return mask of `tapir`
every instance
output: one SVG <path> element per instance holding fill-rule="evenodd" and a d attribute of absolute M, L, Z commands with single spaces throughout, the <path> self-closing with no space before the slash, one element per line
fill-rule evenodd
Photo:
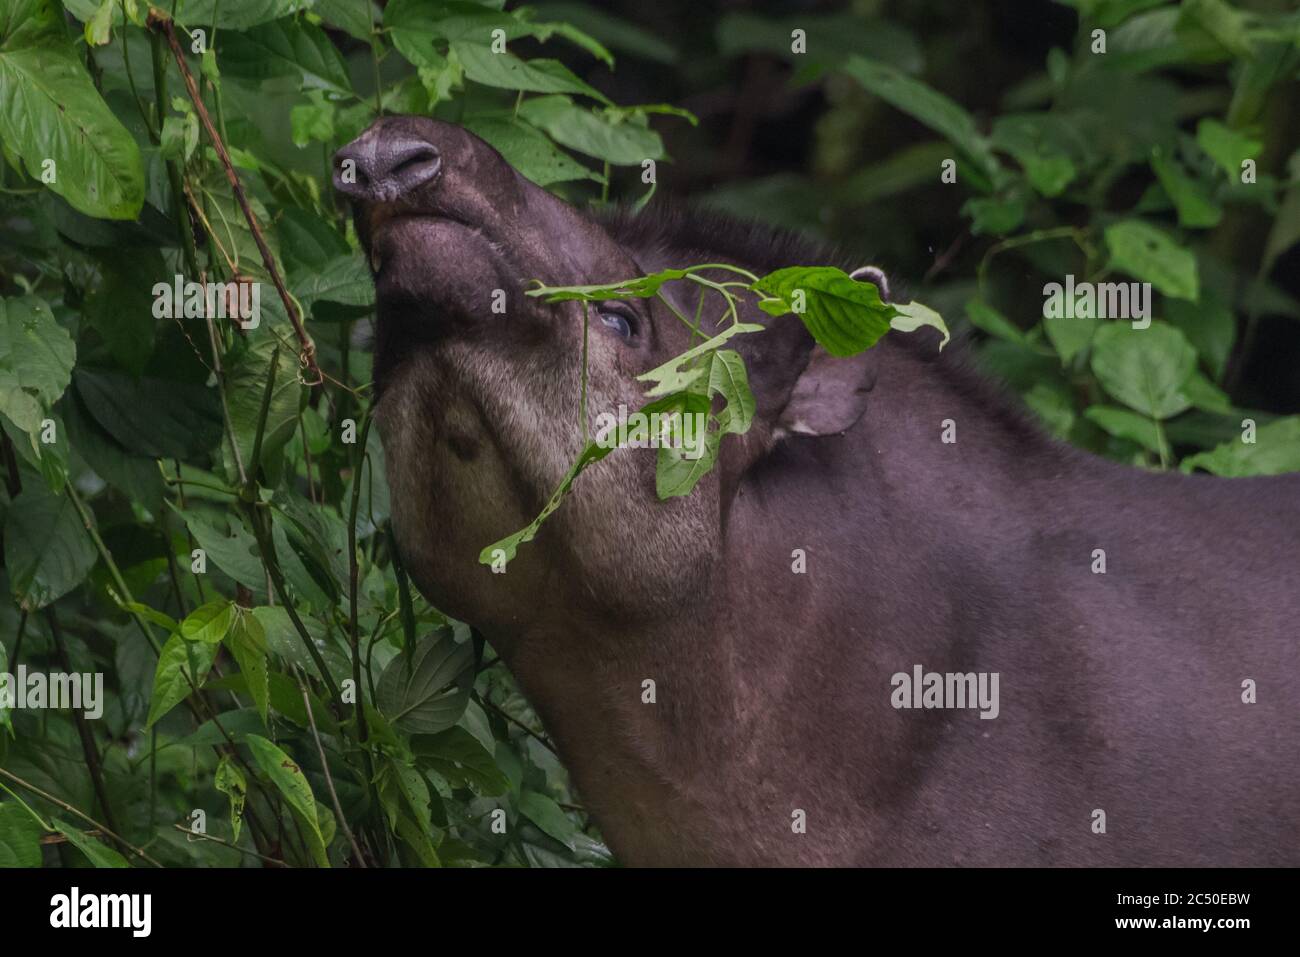
<path fill-rule="evenodd" d="M 793 315 L 770 319 L 746 296 L 740 318 L 767 328 L 730 340 L 745 359 L 756 408 L 749 431 L 724 437 L 716 466 L 689 496 L 658 499 L 654 450 L 618 449 L 579 476 L 568 498 L 503 570 L 479 563 L 480 550 L 532 521 L 579 453 L 584 322 L 587 340 L 587 416 L 645 404 L 644 372 L 689 348 L 692 332 L 673 311 L 695 315 L 698 285 L 669 283 L 664 297 L 582 304 L 526 296 L 530 285 L 608 284 L 675 266 L 728 262 L 760 275 L 786 265 L 861 266 L 803 238 L 700 210 L 581 211 L 526 179 L 471 131 L 426 117 L 383 117 L 336 155 L 335 185 L 350 201 L 376 283 L 375 386 L 397 546 L 420 592 L 438 608 L 475 626 L 501 655 L 558 746 L 584 804 L 619 861 L 631 866 L 1300 865 L 1300 475 L 1232 479 L 1130 468 L 1057 442 L 953 345 L 941 352 L 933 330 L 891 333 L 859 357 L 832 358 Z M 720 318 L 706 302 L 702 322 Z"/>

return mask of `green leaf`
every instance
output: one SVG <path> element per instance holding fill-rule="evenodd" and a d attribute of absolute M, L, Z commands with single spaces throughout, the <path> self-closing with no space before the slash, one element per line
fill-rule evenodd
<path fill-rule="evenodd" d="M 342 321 L 358 317 L 372 311 L 375 303 L 374 282 L 366 263 L 360 255 L 351 252 L 334 258 L 320 268 L 309 273 L 293 288 L 305 311 L 309 311 L 315 321 Z"/>
<path fill-rule="evenodd" d="M 318 866 L 329 867 L 329 862 L 324 850 L 324 843 L 317 813 L 316 802 L 310 785 L 301 769 L 287 754 L 271 741 L 259 735 L 251 734 L 246 739 L 246 743 L 259 767 L 282 794 L 298 817 L 309 826 L 311 836 L 315 838 L 312 850 Z"/>
<path fill-rule="evenodd" d="M 1197 467 L 1223 477 L 1236 477 L 1256 475 L 1276 475 L 1300 471 L 1300 415 L 1278 419 L 1257 428 L 1253 443 L 1247 442 L 1241 437 L 1226 442 L 1209 451 L 1190 456 L 1180 463 L 1180 468 L 1188 473 Z"/>
<path fill-rule="evenodd" d="M 520 813 L 526 817 L 546 834 L 573 850 L 577 846 L 575 842 L 580 830 L 551 797 L 527 789 L 520 795 L 517 806 Z"/>
<path fill-rule="evenodd" d="M 1236 337 L 1236 321 L 1233 312 L 1216 296 L 1207 291 L 1197 303 L 1172 299 L 1165 302 L 1165 317 L 1185 334 L 1216 379 L 1222 378 Z"/>
<path fill-rule="evenodd" d="M 499 152 L 521 174 L 539 186 L 548 186 L 558 182 L 599 179 L 594 173 L 559 150 L 542 132 L 519 120 L 511 118 L 478 117 L 468 119 L 465 124 L 467 129 L 479 136 Z"/>
<path fill-rule="evenodd" d="M 77 367 L 73 377 L 74 386 L 90 416 L 127 451 L 156 458 L 187 458 L 210 449 L 221 437 L 221 415 L 215 390 L 193 383 L 169 381 L 147 377 L 136 379 L 124 374 Z"/>
<path fill-rule="evenodd" d="M 0 142 L 21 157 L 27 172 L 39 183 L 52 176 L 47 185 L 76 209 L 91 216 L 113 219 L 135 219 L 142 209 L 145 191 L 143 162 L 136 142 L 100 97 L 67 37 L 60 5 L 52 0 L 11 0 L 0 14 Z"/>
<path fill-rule="evenodd" d="M 280 341 L 272 331 L 259 329 L 257 338 L 228 372 L 227 399 L 231 428 L 237 438 L 240 454 L 239 459 L 250 476 L 258 464 L 267 471 L 268 484 L 276 485 L 280 472 L 281 453 L 297 428 L 298 412 L 305 399 L 306 389 L 299 380 L 299 364 L 296 355 Z M 273 358 L 275 362 L 275 380 L 264 428 L 260 463 L 252 463 L 257 426 Z M 222 446 L 227 462 L 227 479 L 233 483 L 239 481 L 239 472 L 227 437 Z"/>
<path fill-rule="evenodd" d="M 172 285 L 160 251 L 151 249 L 133 249 L 128 252 L 110 247 L 96 252 L 102 266 L 103 281 L 87 296 L 84 308 L 85 318 L 104 339 L 119 367 L 137 376 L 143 373 L 155 346 L 155 319 L 153 313 L 154 298 L 152 292 L 157 282 L 164 281 Z"/>
<path fill-rule="evenodd" d="M 1143 415 L 1121 408 L 1110 406 L 1091 406 L 1084 413 L 1085 417 L 1111 435 L 1134 442 L 1159 455 L 1164 447 L 1161 440 L 1158 423 Z"/>
<path fill-rule="evenodd" d="M 246 683 L 247 688 L 262 719 L 266 721 L 270 695 L 269 688 L 267 658 L 267 646 L 265 632 L 259 621 L 248 609 L 238 609 L 238 613 L 226 638 L 227 646 L 237 663 Z"/>
<path fill-rule="evenodd" d="M 396 656 L 381 674 L 376 691 L 378 707 L 394 726 L 409 733 L 434 734 L 455 725 L 464 709 L 469 696 L 469 684 L 472 680 L 473 650 L 470 642 L 455 643 L 452 629 L 445 627 L 435 631 L 418 644 L 412 657 Z"/>
<path fill-rule="evenodd" d="M 247 781 L 243 772 L 230 754 L 223 754 L 220 759 L 214 777 L 214 786 L 218 792 L 228 795 L 230 803 L 232 831 L 232 842 L 238 843 L 247 791 Z"/>
<path fill-rule="evenodd" d="M 706 341 L 675 357 L 662 365 L 637 376 L 638 381 L 653 383 L 646 393 L 647 397 L 657 397 L 688 390 L 697 379 L 703 378 L 708 370 L 704 365 L 689 365 L 695 358 L 713 352 L 736 335 L 763 331 L 764 327 L 757 323 L 734 323 Z M 651 409 L 647 405 L 643 412 Z"/>
<path fill-rule="evenodd" d="M 216 599 L 197 608 L 182 621 L 180 627 L 180 635 L 187 640 L 217 645 L 224 640 L 235 620 L 237 613 L 237 609 L 234 603 L 227 599 Z"/>
<path fill-rule="evenodd" d="M 1200 120 L 1197 126 L 1196 135 L 1197 142 L 1201 148 L 1227 175 L 1233 181 L 1239 181 L 1243 161 L 1257 158 L 1263 150 L 1263 142 L 1250 136 L 1243 131 L 1232 129 L 1212 118 L 1207 117 Z"/>
<path fill-rule="evenodd" d="M 369 41 L 374 27 L 379 25 L 385 20 L 385 12 L 379 8 L 369 0 L 315 0 L 311 5 L 312 12 L 319 16 L 328 24 L 338 28 L 359 40 Z M 388 11 L 392 10 L 396 4 L 389 2 Z"/>
<path fill-rule="evenodd" d="M 0 803 L 0 868 L 35 868 L 41 866 L 42 856 L 39 842 L 45 831 L 31 812 L 14 799 Z"/>
<path fill-rule="evenodd" d="M 67 388 L 76 357 L 76 350 L 71 338 L 55 319 L 45 302 L 34 296 L 20 299 L 0 299 L 0 412 L 30 435 L 39 431 L 42 420 Z"/>
<path fill-rule="evenodd" d="M 1149 282 L 1162 293 L 1175 298 L 1194 300 L 1199 298 L 1198 273 L 1195 255 L 1181 246 L 1160 229 L 1140 220 L 1127 220 L 1106 227 L 1104 237 L 1111 256 L 1111 267 L 1127 273 L 1140 280 Z"/>
<path fill-rule="evenodd" d="M 509 788 L 509 782 L 497 766 L 491 752 L 464 727 L 454 726 L 434 735 L 415 735 L 411 740 L 411 749 L 420 764 L 438 773 L 456 787 L 470 785 L 484 795 L 493 796 L 504 794 Z"/>
<path fill-rule="evenodd" d="M 150 728 L 190 694 L 193 689 L 200 687 L 218 651 L 218 645 L 185 641 L 179 634 L 173 634 L 163 646 L 156 668 L 148 718 L 145 727 Z"/>
<path fill-rule="evenodd" d="M 545 520 L 558 509 L 579 474 L 589 466 L 609 455 L 613 447 L 602 447 L 591 441 L 574 462 L 538 516 L 526 527 L 504 538 L 485 547 L 480 553 L 479 562 L 493 567 L 498 561 L 506 565 L 514 559 L 520 546 L 533 540 Z"/>
<path fill-rule="evenodd" d="M 1190 228 L 1209 228 L 1217 225 L 1222 217 L 1222 208 L 1215 202 L 1206 186 L 1189 175 L 1178 162 L 1157 149 L 1152 152 L 1151 165 L 1161 185 L 1174 204 L 1180 225 Z"/>
<path fill-rule="evenodd" d="M 1000 168 L 987 139 L 978 133 L 973 119 L 968 112 L 948 97 L 893 67 L 858 56 L 851 56 L 842 68 L 868 90 L 937 132 L 970 158 L 987 177 L 996 178 L 1000 173 Z"/>
<path fill-rule="evenodd" d="M 615 165 L 639 165 L 646 159 L 660 159 L 664 157 L 663 144 L 658 134 L 644 125 L 614 113 L 600 113 L 575 105 L 567 96 L 553 95 L 525 100 L 518 113 L 522 119 L 543 130 L 556 142 L 561 145 Z"/>
<path fill-rule="evenodd" d="M 4 516 L 4 548 L 5 564 L 12 594 L 22 609 L 33 611 L 47 606 L 79 585 L 97 561 L 97 552 L 70 499 L 65 495 L 55 495 L 39 485 L 28 485 L 10 504 Z"/>
<path fill-rule="evenodd" d="M 749 385 L 745 363 L 740 354 L 731 349 L 719 349 L 713 353 L 709 371 L 708 396 L 721 395 L 727 405 L 718 413 L 719 431 L 725 433 L 743 434 L 750 428 L 756 408 L 755 400 Z"/>
<path fill-rule="evenodd" d="M 1048 339 L 1060 358 L 1062 365 L 1069 365 L 1075 357 L 1087 349 L 1090 345 L 1097 329 L 1100 325 L 1100 320 L 1084 317 L 1049 316 L 1043 318 L 1043 326 Z"/>
<path fill-rule="evenodd" d="M 218 48 L 219 62 L 223 75 L 257 81 L 283 76 L 298 76 L 304 89 L 320 89 L 343 95 L 351 94 L 351 86 L 346 67 L 336 48 L 321 28 L 307 22 L 288 17 L 250 29 L 244 33 L 224 33 Z"/>
<path fill-rule="evenodd" d="M 192 27 L 210 28 L 213 23 L 227 30 L 244 30 L 313 7 L 313 0 L 180 0 L 175 15 L 177 21 Z M 170 2 L 164 9 L 170 9 Z M 362 0 L 354 0 L 358 5 Z"/>
<path fill-rule="evenodd" d="M 1194 349 L 1177 329 L 1164 323 L 1154 323 L 1146 329 L 1134 329 L 1129 323 L 1106 323 L 1099 328 L 1093 342 L 1091 368 L 1106 391 L 1133 409 L 1154 419 L 1163 420 L 1189 408 L 1191 404 L 1181 390 L 1195 368 L 1196 355 Z"/>
<path fill-rule="evenodd" d="M 508 52 L 494 53 L 489 46 L 456 41 L 451 47 L 464 69 L 466 77 L 484 85 L 512 90 L 548 93 L 569 93 L 583 95 L 609 105 L 609 99 L 576 76 L 558 60 L 542 59 L 523 60 Z"/>
<path fill-rule="evenodd" d="M 752 288 L 778 300 L 785 311 L 795 311 L 818 343 L 834 356 L 847 357 L 868 349 L 889 330 L 891 319 L 900 313 L 899 309 L 882 301 L 878 290 L 873 283 L 856 281 L 841 270 L 831 267 L 788 267 L 771 273 L 754 283 Z M 804 301 L 800 310 L 800 292 Z"/>
<path fill-rule="evenodd" d="M 129 866 L 126 860 L 115 850 L 73 827 L 55 819 L 52 823 L 56 831 L 63 835 L 68 841 L 85 855 L 95 868 L 125 868 Z"/>

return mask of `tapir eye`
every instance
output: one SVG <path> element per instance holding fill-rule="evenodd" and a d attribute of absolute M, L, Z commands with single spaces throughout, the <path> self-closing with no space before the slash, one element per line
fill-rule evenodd
<path fill-rule="evenodd" d="M 622 339 L 630 340 L 635 333 L 637 328 L 635 316 L 626 306 L 609 304 L 600 306 L 598 314 L 603 323 Z"/>

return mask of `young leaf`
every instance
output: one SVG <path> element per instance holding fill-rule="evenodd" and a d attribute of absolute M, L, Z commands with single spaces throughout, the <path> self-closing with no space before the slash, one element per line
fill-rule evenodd
<path fill-rule="evenodd" d="M 218 644 L 224 640 L 236 618 L 237 608 L 229 599 L 216 599 L 197 608 L 182 621 L 180 627 L 181 636 L 190 641 L 212 644 Z"/>
<path fill-rule="evenodd" d="M 215 657 L 218 645 L 186 641 L 178 634 L 173 634 L 164 645 L 160 654 L 155 672 L 149 712 L 145 727 L 150 728 L 190 694 L 193 687 L 200 687 Z"/>
<path fill-rule="evenodd" d="M 266 638 L 262 625 L 248 609 L 237 609 L 237 614 L 225 640 L 228 648 L 235 659 L 244 678 L 249 692 L 261 717 L 265 722 L 270 697 L 268 675 Z"/>

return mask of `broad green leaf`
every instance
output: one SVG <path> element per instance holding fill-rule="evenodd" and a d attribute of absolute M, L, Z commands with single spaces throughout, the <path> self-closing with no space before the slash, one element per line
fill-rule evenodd
<path fill-rule="evenodd" d="M 1137 443 L 1153 453 L 1159 454 L 1163 448 L 1160 436 L 1158 423 L 1143 415 L 1118 407 L 1097 405 L 1089 407 L 1084 413 L 1085 417 L 1111 435 Z"/>
<path fill-rule="evenodd" d="M 314 6 L 313 0 L 178 0 L 175 17 L 177 21 L 192 27 L 210 28 L 214 22 L 221 28 L 228 30 L 242 30 L 272 21 Z M 171 9 L 171 4 L 167 3 L 163 9 Z M 363 0 L 353 0 L 358 6 Z"/>
<path fill-rule="evenodd" d="M 1188 457 L 1180 463 L 1180 468 L 1187 473 L 1198 467 L 1223 477 L 1237 477 L 1255 475 L 1275 475 L 1300 471 L 1300 416 L 1288 416 L 1258 427 L 1254 434 L 1254 442 L 1245 441 L 1245 429 L 1242 436 L 1224 443 L 1211 450 Z"/>
<path fill-rule="evenodd" d="M 247 781 L 243 772 L 230 754 L 223 754 L 220 759 L 214 777 L 214 787 L 221 793 L 228 795 L 230 803 L 232 831 L 232 842 L 238 843 L 241 828 L 247 790 Z"/>
<path fill-rule="evenodd" d="M 84 579 L 96 562 L 97 552 L 71 500 L 65 495 L 56 495 L 41 487 L 29 485 L 11 503 L 4 516 L 4 547 L 5 565 L 12 595 L 24 610 L 33 611 L 47 606 L 73 589 Z"/>
<path fill-rule="evenodd" d="M 196 608 L 180 624 L 180 635 L 187 640 L 217 645 L 224 640 L 235 620 L 238 610 L 234 603 L 227 599 L 216 599 Z"/>
<path fill-rule="evenodd" d="M 308 826 L 311 836 L 315 838 L 312 849 L 318 866 L 328 867 L 329 863 L 324 851 L 324 844 L 318 816 L 316 802 L 309 783 L 299 766 L 273 742 L 259 735 L 250 734 L 245 741 L 257 764 L 285 798 L 299 818 Z"/>
<path fill-rule="evenodd" d="M 517 806 L 519 811 L 545 833 L 571 849 L 575 848 L 575 839 L 579 832 L 577 825 L 569 818 L 553 799 L 536 791 L 526 790 L 520 795 Z"/>
<path fill-rule="evenodd" d="M 411 749 L 420 765 L 430 768 L 456 786 L 470 785 L 484 795 L 493 796 L 504 794 L 509 789 L 509 783 L 497 766 L 492 753 L 472 734 L 463 727 L 456 726 L 434 735 L 415 735 L 411 740 Z"/>
<path fill-rule="evenodd" d="M 470 642 L 455 643 L 451 628 L 440 628 L 420 642 L 411 658 L 400 655 L 391 661 L 380 677 L 376 691 L 378 707 L 395 727 L 412 733 L 433 734 L 453 726 L 463 712 L 469 695 L 468 682 L 472 680 L 473 649 Z"/>
<path fill-rule="evenodd" d="M 719 349 L 713 353 L 709 372 L 708 395 L 721 395 L 727 405 L 717 415 L 720 432 L 742 434 L 749 430 L 755 411 L 755 400 L 749 385 L 745 363 L 740 354 L 731 349 Z"/>
<path fill-rule="evenodd" d="M 163 646 L 156 668 L 146 729 L 151 727 L 188 696 L 194 688 L 200 687 L 215 657 L 218 645 L 185 641 L 179 634 L 173 634 Z"/>
<path fill-rule="evenodd" d="M 315 321 L 342 321 L 364 315 L 372 311 L 375 303 L 374 282 L 365 260 L 356 253 L 348 253 L 331 260 L 319 269 L 308 274 L 295 286 L 294 292 L 305 310 L 309 311 Z"/>
<path fill-rule="evenodd" d="M 1027 211 L 1027 206 L 1024 198 L 1017 196 L 996 196 L 994 197 L 976 197 L 969 200 L 962 206 L 961 212 L 972 219 L 971 232 L 976 235 L 1005 235 L 1018 229 L 1024 221 Z"/>
<path fill-rule="evenodd" d="M 150 249 L 134 249 L 127 251 L 110 248 L 98 252 L 103 280 L 86 298 L 84 316 L 104 339 L 120 368 L 137 376 L 143 373 L 155 346 L 154 289 L 156 284 L 164 281 L 171 285 L 169 272 L 159 251 Z"/>
<path fill-rule="evenodd" d="M 850 56 L 842 68 L 868 90 L 942 135 L 972 160 L 987 177 L 994 178 L 998 176 L 1000 168 L 987 139 L 978 133 L 973 119 L 969 113 L 950 98 L 893 67 L 861 56 Z"/>
<path fill-rule="evenodd" d="M 778 307 L 761 304 L 765 310 L 777 315 L 791 311 L 796 312 L 817 342 L 833 356 L 846 357 L 861 352 L 875 344 L 890 328 L 890 320 L 901 312 L 898 308 L 882 301 L 874 283 L 856 281 L 841 270 L 831 267 L 787 267 L 762 277 L 751 287 L 779 301 Z"/>
<path fill-rule="evenodd" d="M 512 90 L 548 93 L 569 93 L 583 95 L 609 105 L 609 99 L 576 76 L 558 60 L 542 59 L 523 60 L 508 52 L 494 53 L 489 46 L 456 41 L 452 47 L 468 78 L 484 85 Z"/>
<path fill-rule="evenodd" d="M 75 828 L 56 819 L 52 823 L 57 831 L 86 856 L 95 868 L 125 868 L 129 866 L 125 858 L 115 850 Z"/>
<path fill-rule="evenodd" d="M 1248 14 L 1236 8 L 1225 0 L 1183 0 L 1179 7 L 1179 15 L 1176 28 L 1179 34 L 1195 43 L 1207 35 L 1234 56 L 1247 57 L 1253 53 L 1253 44 L 1249 33 Z"/>
<path fill-rule="evenodd" d="M 1105 228 L 1105 241 L 1111 255 L 1110 266 L 1149 283 L 1169 297 L 1194 300 L 1199 298 L 1198 270 L 1195 255 L 1177 243 L 1160 229 L 1140 220 L 1126 220 Z"/>
<path fill-rule="evenodd" d="M 216 390 L 192 383 L 171 381 L 148 377 L 136 379 L 124 374 L 78 367 L 73 376 L 74 386 L 90 416 L 127 451 L 155 458 L 185 458 L 210 449 L 221 437 L 221 416 Z"/>
<path fill-rule="evenodd" d="M 1146 329 L 1134 329 L 1128 322 L 1104 323 L 1096 333 L 1092 347 L 1091 368 L 1106 391 L 1133 409 L 1155 419 L 1163 420 L 1189 408 L 1191 403 L 1181 391 L 1195 367 L 1195 351 L 1178 329 L 1163 323 L 1154 323 Z"/>
<path fill-rule="evenodd" d="M 53 0 L 10 0 L 0 15 L 0 141 L 17 155 L 32 178 L 47 185 L 78 211 L 100 218 L 135 219 L 142 209 L 145 191 L 143 162 L 136 142 L 103 101 L 67 37 L 61 6 Z"/>
<path fill-rule="evenodd" d="M 20 299 L 0 299 L 0 412 L 29 435 L 39 431 L 42 420 L 68 386 L 77 351 L 71 338 L 55 319 L 45 302 L 34 296 Z"/>
<path fill-rule="evenodd" d="M 338 28 L 360 40 L 369 41 L 375 27 L 383 25 L 385 12 L 369 0 L 314 0 L 311 6 L 312 12 L 319 16 L 328 24 Z M 392 10 L 395 4 L 389 3 L 388 10 Z"/>
<path fill-rule="evenodd" d="M 338 51 L 321 28 L 293 18 L 284 18 L 252 28 L 242 33 L 223 34 L 218 50 L 219 62 L 223 75 L 258 81 L 280 76 L 299 76 L 304 89 L 320 89 L 344 95 L 350 94 L 351 86 L 345 65 Z"/>
<path fill-rule="evenodd" d="M 45 831 L 31 813 L 17 801 L 11 799 L 0 803 L 0 868 L 35 868 L 41 866 L 42 856 L 39 842 Z"/>
<path fill-rule="evenodd" d="M 596 174 L 561 151 L 539 130 L 517 119 L 505 117 L 479 117 L 466 120 L 466 128 L 480 137 L 499 152 L 519 173 L 540 186 L 547 186 L 560 182 L 599 178 Z"/>
<path fill-rule="evenodd" d="M 607 47 L 653 62 L 671 64 L 677 60 L 679 54 L 672 44 L 654 33 L 592 5 L 581 3 L 557 2 L 537 5 L 538 15 L 546 20 L 575 25 Z"/>
<path fill-rule="evenodd" d="M 567 96 L 554 95 L 533 98 L 524 102 L 519 109 L 520 117 L 540 129 L 561 145 L 615 165 L 639 165 L 646 159 L 661 159 L 664 155 L 663 144 L 658 134 L 651 129 L 630 119 L 623 120 L 576 105 Z"/>

